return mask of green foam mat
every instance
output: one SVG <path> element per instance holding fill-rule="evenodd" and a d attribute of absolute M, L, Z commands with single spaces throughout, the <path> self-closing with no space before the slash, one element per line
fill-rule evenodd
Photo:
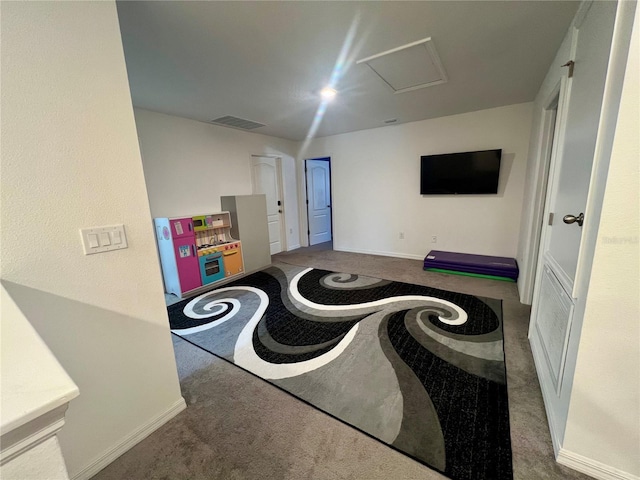
<path fill-rule="evenodd" d="M 481 274 L 465 272 L 444 269 L 434 268 L 424 268 L 425 271 L 429 271 L 443 273 L 473 277 L 491 279 L 500 281 L 515 282 L 515 280 L 507 277 L 497 276 L 485 274 Z"/>

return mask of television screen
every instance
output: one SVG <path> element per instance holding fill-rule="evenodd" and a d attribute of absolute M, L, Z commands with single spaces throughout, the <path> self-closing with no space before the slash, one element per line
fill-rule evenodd
<path fill-rule="evenodd" d="M 494 150 L 422 156 L 421 157 L 420 193 L 424 195 L 441 194 L 496 194 L 498 190 L 498 184 L 502 149 Z"/>

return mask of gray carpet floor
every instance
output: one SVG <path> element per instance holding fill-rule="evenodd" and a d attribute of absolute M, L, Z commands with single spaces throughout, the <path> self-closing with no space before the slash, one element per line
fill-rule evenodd
<path fill-rule="evenodd" d="M 257 479 L 280 480 L 316 479 L 323 480 L 346 479 L 441 479 L 445 477 L 302 402 L 262 380 L 174 336 L 174 347 L 183 396 L 188 404 L 187 409 L 96 475 L 94 480 L 181 479 Z M 272 260 L 305 266 L 359 274 L 433 287 L 503 300 L 505 349 L 506 356 L 514 475 L 514 479 L 585 479 L 589 477 L 559 465 L 554 460 L 547 420 L 527 338 L 529 307 L 519 303 L 515 284 L 504 282 L 422 271 L 422 261 L 331 251 L 324 245 L 276 255 Z"/>

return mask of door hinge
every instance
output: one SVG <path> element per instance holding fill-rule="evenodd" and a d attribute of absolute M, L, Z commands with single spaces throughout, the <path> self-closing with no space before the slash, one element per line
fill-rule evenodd
<path fill-rule="evenodd" d="M 307 198 L 306 202 L 307 206 L 309 204 L 309 200 Z"/>
<path fill-rule="evenodd" d="M 310 230 L 308 230 L 307 234 L 310 235 Z"/>
<path fill-rule="evenodd" d="M 553 223 L 554 215 L 555 214 L 551 212 L 552 213 L 549 213 L 548 224 L 550 227 Z"/>
<path fill-rule="evenodd" d="M 569 69 L 568 74 L 568 78 L 572 78 L 573 76 L 575 62 L 572 59 L 565 64 L 561 66 L 564 67 L 568 67 Z"/>

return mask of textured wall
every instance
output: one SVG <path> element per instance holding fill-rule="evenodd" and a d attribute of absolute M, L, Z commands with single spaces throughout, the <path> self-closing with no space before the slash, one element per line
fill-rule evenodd
<path fill-rule="evenodd" d="M 66 480 L 69 478 L 60 449 L 57 437 L 54 436 L 30 450 L 26 453 L 8 462 L 0 467 L 1 478 L 5 480 L 41 480 L 45 479 Z"/>
<path fill-rule="evenodd" d="M 80 389 L 80 396 L 71 404 L 60 440 L 71 477 L 89 467 L 140 429 L 182 402 L 171 344 L 159 265 L 156 259 L 153 228 L 145 186 L 116 11 L 115 2 L 2 2 L 2 127 L 1 256 L 3 281 L 12 282 L 6 288 Z M 86 257 L 82 251 L 79 228 L 124 223 L 130 248 Z"/>
<path fill-rule="evenodd" d="M 174 116 L 138 109 L 134 110 L 144 166 L 144 173 L 153 217 L 168 217 L 220 211 L 220 197 L 230 195 L 244 195 L 252 193 L 250 162 L 252 155 L 280 156 L 282 160 L 284 207 L 284 213 L 287 226 L 287 245 L 289 249 L 300 245 L 297 194 L 297 185 L 290 179 L 295 178 L 295 166 L 296 142 L 214 125 Z"/>
<path fill-rule="evenodd" d="M 67 403 L 78 395 L 78 389 L 6 291 L 3 283 L 0 287 L 0 329 L 3 333 L 0 337 L 0 375 L 2 386 L 0 390 L 2 412 L 1 425 L 3 436 L 10 437 L 9 432 L 20 434 L 12 441 L 28 439 L 27 444 L 36 451 L 24 452 L 14 459 L 0 467 L 0 478 L 22 480 L 20 479 L 67 478 L 67 473 L 57 439 L 53 438 L 35 447 L 33 442 L 41 439 L 34 433 L 43 428 L 41 417 Z M 44 423 L 53 424 L 60 417 L 56 417 Z"/>
<path fill-rule="evenodd" d="M 421 258 L 431 249 L 459 252 L 514 257 L 517 251 L 521 209 L 531 120 L 531 104 L 527 103 L 475 112 L 315 139 L 300 158 L 331 156 L 333 205 L 334 247 L 343 250 Z M 491 149 L 504 149 L 498 195 L 420 196 L 420 155 Z M 437 235 L 437 243 L 431 243 L 431 235 Z M 405 240 L 399 238 L 399 232 L 404 232 Z"/>

